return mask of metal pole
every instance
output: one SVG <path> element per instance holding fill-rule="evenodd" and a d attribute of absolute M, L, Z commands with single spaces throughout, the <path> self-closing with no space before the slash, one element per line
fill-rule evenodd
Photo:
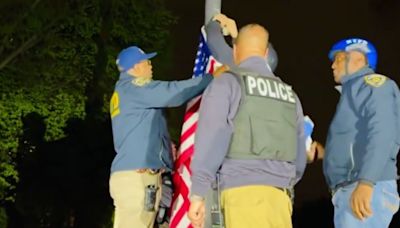
<path fill-rule="evenodd" d="M 205 7 L 205 20 L 204 24 L 206 25 L 212 18 L 215 15 L 221 12 L 221 1 L 223 0 L 206 0 Z"/>
<path fill-rule="evenodd" d="M 205 226 L 208 227 L 214 227 L 223 228 L 223 221 L 222 214 L 220 206 L 221 206 L 220 203 L 219 174 L 217 174 L 217 198 L 217 202 L 214 201 L 214 196 L 215 192 L 212 190 L 209 192 L 206 198 L 206 204 L 212 205 L 210 206 L 212 207 L 206 207 L 206 217 Z M 205 3 L 205 16 L 204 25 L 207 25 L 210 20 L 217 14 L 221 12 L 221 1 L 223 0 L 206 0 Z M 217 216 L 213 216 L 213 212 L 211 212 L 215 210 L 218 211 Z M 211 208 L 216 205 L 214 204 L 216 203 L 217 204 L 217 208 Z"/>

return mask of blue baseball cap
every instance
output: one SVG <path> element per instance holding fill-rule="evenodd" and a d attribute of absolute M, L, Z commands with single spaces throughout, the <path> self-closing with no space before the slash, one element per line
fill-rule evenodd
<path fill-rule="evenodd" d="M 117 58 L 116 63 L 120 72 L 125 72 L 141 61 L 152 58 L 158 54 L 155 52 L 146 54 L 143 50 L 136 46 L 132 46 L 122 50 L 119 54 Z"/>

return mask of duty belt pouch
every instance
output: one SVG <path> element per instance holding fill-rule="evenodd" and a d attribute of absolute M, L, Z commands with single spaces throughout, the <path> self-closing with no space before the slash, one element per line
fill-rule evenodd
<path fill-rule="evenodd" d="M 220 179 L 220 175 L 221 174 L 217 173 L 216 180 L 216 189 L 213 189 L 213 193 L 211 211 L 211 222 L 212 228 L 224 228 L 224 221 L 223 210 L 221 206 L 221 200 Z"/>
<path fill-rule="evenodd" d="M 223 213 L 222 209 L 218 208 L 218 205 L 212 205 L 211 210 L 211 218 L 212 228 L 223 228 L 223 222 L 224 218 L 223 217 Z"/>
<path fill-rule="evenodd" d="M 158 188 L 154 185 L 149 185 L 145 187 L 145 193 L 144 206 L 144 210 L 150 212 L 154 212 L 155 210 L 156 197 Z"/>

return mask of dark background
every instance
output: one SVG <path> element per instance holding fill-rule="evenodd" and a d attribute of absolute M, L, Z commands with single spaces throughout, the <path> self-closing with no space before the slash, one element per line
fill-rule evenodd
<path fill-rule="evenodd" d="M 331 46 L 341 39 L 352 37 L 360 37 L 370 40 L 376 47 L 378 51 L 378 63 L 377 72 L 388 76 L 400 83 L 400 67 L 398 63 L 400 59 L 400 1 L 392 0 L 342 0 L 330 1 L 308 0 L 303 1 L 289 0 L 278 0 L 262 1 L 250 0 L 244 1 L 231 0 L 222 2 L 222 8 L 221 12 L 236 20 L 238 27 L 251 23 L 258 23 L 266 27 L 270 34 L 270 40 L 278 54 L 279 60 L 276 74 L 293 86 L 301 100 L 305 114 L 310 116 L 315 124 L 313 139 L 324 143 L 329 123 L 334 113 L 337 102 L 340 94 L 335 90 L 330 61 L 327 56 Z M 170 0 L 167 6 L 173 13 L 179 17 L 178 22 L 173 29 L 173 68 L 168 72 L 176 77 L 186 78 L 191 74 L 199 33 L 199 28 L 204 22 L 204 1 L 188 1 Z M 331 226 L 333 207 L 330 202 L 330 196 L 322 174 L 322 162 L 317 162 L 308 166 L 303 178 L 296 188 L 296 200 L 294 218 L 297 227 L 327 227 Z M 392 227 L 400 227 L 400 217 L 398 214 L 393 220 Z"/>

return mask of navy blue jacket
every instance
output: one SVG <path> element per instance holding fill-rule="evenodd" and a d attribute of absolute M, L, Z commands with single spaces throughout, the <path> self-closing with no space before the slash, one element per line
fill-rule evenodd
<path fill-rule="evenodd" d="M 341 81 L 342 87 L 340 100 L 337 106 L 335 115 L 331 123 L 326 144 L 326 152 L 324 160 L 324 173 L 327 182 L 330 188 L 335 188 L 339 184 L 347 182 L 364 181 L 375 183 L 379 181 L 397 179 L 396 159 L 399 147 L 399 122 L 400 100 L 399 89 L 394 81 L 382 75 L 377 75 L 369 68 L 366 67 L 351 75 L 344 76 Z"/>
<path fill-rule="evenodd" d="M 126 73 L 122 73 L 116 84 L 115 89 L 110 105 L 114 145 L 117 154 L 112 163 L 111 172 L 136 169 L 147 168 L 157 169 L 162 168 L 172 168 L 172 163 L 170 149 L 171 142 L 168 132 L 166 121 L 164 117 L 162 108 L 167 107 L 176 107 L 181 105 L 195 96 L 201 93 L 212 80 L 212 76 L 208 75 L 191 79 L 180 81 L 153 81 L 143 86 L 138 86 L 133 83 L 133 77 Z"/>

